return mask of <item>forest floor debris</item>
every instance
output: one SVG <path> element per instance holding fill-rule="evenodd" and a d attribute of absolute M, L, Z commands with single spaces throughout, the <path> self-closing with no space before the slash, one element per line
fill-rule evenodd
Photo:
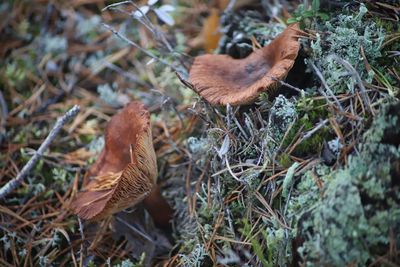
<path fill-rule="evenodd" d="M 400 187 L 399 106 L 400 82 L 400 49 L 399 8 L 395 1 L 329 1 L 291 1 L 287 6 L 280 4 L 287 1 L 251 1 L 245 5 L 239 0 L 236 6 L 224 1 L 216 1 L 210 6 L 201 1 L 177 1 L 177 6 L 169 6 L 169 1 L 126 1 L 109 5 L 103 0 L 75 1 L 6 1 L 0 4 L 0 56 L 0 187 L 15 178 L 42 143 L 58 118 L 74 105 L 79 105 L 81 110 L 74 120 L 63 127 L 63 133 L 56 138 L 23 183 L 0 203 L 0 265 L 5 266 L 173 266 L 282 266 L 304 264 L 308 266 L 334 265 L 375 266 L 400 264 Z M 141 100 L 150 112 L 159 172 L 158 180 L 164 196 L 175 209 L 172 233 L 166 233 L 156 228 L 144 209 L 127 210 L 95 224 L 81 221 L 70 211 L 70 203 L 79 190 L 87 169 L 95 160 L 104 146 L 103 131 L 109 118 L 131 100 Z M 279 88 L 261 94 L 254 104 L 243 106 L 212 106 L 180 82 L 186 80 L 193 57 L 215 49 L 215 36 L 203 28 L 208 15 L 212 16 L 207 25 L 219 20 L 220 39 L 215 52 L 241 58 L 266 45 L 284 30 L 286 22 L 299 23 L 304 32 L 298 57 L 293 68 Z"/>

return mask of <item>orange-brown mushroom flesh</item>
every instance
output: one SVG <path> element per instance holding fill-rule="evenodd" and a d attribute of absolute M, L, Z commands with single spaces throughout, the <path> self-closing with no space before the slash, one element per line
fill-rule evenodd
<path fill-rule="evenodd" d="M 195 91 L 213 105 L 222 105 L 229 104 L 233 105 L 248 104 L 252 102 L 258 97 L 260 93 L 276 86 L 277 80 L 284 78 L 292 67 L 297 56 L 300 45 L 298 40 L 299 34 L 299 28 L 297 24 L 289 26 L 267 46 L 257 50 L 244 59 L 235 59 L 225 55 L 205 55 L 196 57 L 189 74 L 189 81 L 193 86 Z"/>
<path fill-rule="evenodd" d="M 149 114 L 141 103 L 137 102 L 133 102 L 129 104 L 111 119 L 107 126 L 105 136 L 105 147 L 96 163 L 91 167 L 89 173 L 94 177 L 77 196 L 72 203 L 72 207 L 75 213 L 81 218 L 93 220 L 100 219 L 134 205 L 141 201 L 152 192 L 156 185 L 157 169 L 156 158 L 152 142 L 152 137 L 149 119 Z"/>
<path fill-rule="evenodd" d="M 88 171 L 90 175 L 95 176 L 110 172 L 117 172 L 122 171 L 127 164 L 131 162 L 130 152 L 131 147 L 135 150 L 139 137 L 147 135 L 151 135 L 151 131 L 148 111 L 145 109 L 143 104 L 139 102 L 132 102 L 118 113 L 114 115 L 107 125 L 105 132 L 105 147 L 97 160 Z"/>

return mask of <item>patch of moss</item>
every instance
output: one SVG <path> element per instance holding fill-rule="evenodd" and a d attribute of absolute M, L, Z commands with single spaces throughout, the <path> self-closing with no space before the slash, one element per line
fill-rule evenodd
<path fill-rule="evenodd" d="M 331 135 L 328 129 L 329 128 L 323 127 L 309 138 L 303 141 L 297 146 L 293 152 L 294 155 L 304 156 L 314 154 L 319 154 L 322 148 L 323 144 L 323 142 L 330 139 Z M 295 125 L 294 130 L 299 129 L 302 124 L 304 126 L 303 131 L 308 131 L 312 129 L 317 124 L 311 124 L 311 120 L 307 117 L 309 116 L 304 116 L 304 117 L 300 119 L 297 125 Z"/>
<path fill-rule="evenodd" d="M 293 163 L 293 162 L 290 157 L 287 153 L 283 153 L 278 156 L 278 161 L 281 166 L 285 168 L 289 168 Z"/>
<path fill-rule="evenodd" d="M 291 144 L 301 128 L 301 132 L 304 133 L 311 130 L 322 120 L 328 117 L 329 113 L 324 104 L 324 100 L 315 100 L 309 97 L 305 97 L 300 99 L 297 103 L 296 108 L 300 118 L 294 123 L 289 132 L 285 138 L 283 142 L 282 148 L 287 148 Z M 331 134 L 328 128 L 323 127 L 309 138 L 301 142 L 295 149 L 292 154 L 296 156 L 305 156 L 313 154 L 317 154 L 321 151 L 324 141 L 331 139 Z"/>

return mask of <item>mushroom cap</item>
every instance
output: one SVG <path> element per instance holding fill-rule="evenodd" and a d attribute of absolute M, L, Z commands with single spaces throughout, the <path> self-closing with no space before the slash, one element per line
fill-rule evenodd
<path fill-rule="evenodd" d="M 268 45 L 251 53 L 249 56 L 243 59 L 235 59 L 226 55 L 204 55 L 196 57 L 189 74 L 189 82 L 193 85 L 193 89 L 210 103 L 214 105 L 224 105 L 229 104 L 233 105 L 248 104 L 252 103 L 258 97 L 260 93 L 276 86 L 279 80 L 284 78 L 292 67 L 297 56 L 300 47 L 299 40 L 299 24 L 293 24 L 289 26 Z"/>
<path fill-rule="evenodd" d="M 131 102 L 111 119 L 106 128 L 105 135 L 105 146 L 100 156 L 94 165 L 88 170 L 90 175 L 95 176 L 83 189 L 72 202 L 71 207 L 76 214 L 83 219 L 95 220 L 100 219 L 134 205 L 144 199 L 151 191 L 156 184 L 157 170 L 156 157 L 152 141 L 152 136 L 149 117 L 149 113 L 141 102 Z"/>

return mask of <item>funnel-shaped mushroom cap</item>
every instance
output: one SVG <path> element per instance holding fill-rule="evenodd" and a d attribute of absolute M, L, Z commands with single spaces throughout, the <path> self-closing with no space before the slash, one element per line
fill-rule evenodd
<path fill-rule="evenodd" d="M 72 204 L 72 208 L 77 215 L 84 219 L 100 219 L 134 205 L 144 199 L 151 191 L 156 184 L 157 170 L 156 158 L 152 141 L 152 136 L 148 112 L 140 102 L 131 102 L 117 114 L 113 116 L 107 126 L 105 134 L 105 147 L 97 161 L 91 168 L 89 173 L 95 176 L 77 196 Z"/>
<path fill-rule="evenodd" d="M 283 79 L 292 67 L 297 56 L 300 45 L 298 40 L 299 34 L 299 27 L 297 23 L 289 26 L 267 46 L 257 50 L 244 59 L 235 59 L 225 55 L 205 55 L 196 57 L 190 71 L 189 81 L 193 86 L 195 91 L 213 105 L 222 105 L 229 104 L 233 105 L 248 104 L 254 101 L 258 97 L 260 93 L 277 85 L 277 79 Z"/>

